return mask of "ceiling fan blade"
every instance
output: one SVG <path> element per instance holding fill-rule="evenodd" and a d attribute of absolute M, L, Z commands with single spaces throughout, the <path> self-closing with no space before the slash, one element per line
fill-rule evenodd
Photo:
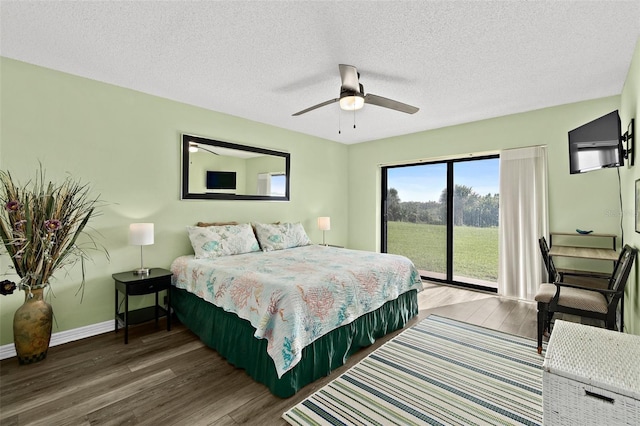
<path fill-rule="evenodd" d="M 199 144 L 198 149 L 200 149 L 206 151 L 215 155 L 219 156 L 220 154 L 217 153 L 209 149 L 205 148 L 204 148 L 200 145 Z"/>
<path fill-rule="evenodd" d="M 308 112 L 316 109 L 339 101 L 339 98 L 335 98 L 321 103 L 292 114 L 292 116 L 298 116 L 304 114 Z"/>
<path fill-rule="evenodd" d="M 365 103 L 371 104 L 391 109 L 410 114 L 413 114 L 420 110 L 418 108 L 410 105 L 386 98 L 377 95 L 371 94 L 367 94 L 365 97 Z"/>
<path fill-rule="evenodd" d="M 340 88 L 345 89 L 360 93 L 360 88 L 357 69 L 354 66 L 342 64 L 339 64 L 339 67 L 342 83 Z"/>

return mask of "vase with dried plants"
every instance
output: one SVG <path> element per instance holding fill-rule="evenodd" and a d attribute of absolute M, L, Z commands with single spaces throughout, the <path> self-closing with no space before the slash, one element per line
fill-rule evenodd
<path fill-rule="evenodd" d="M 17 184 L 8 171 L 0 171 L 0 235 L 4 248 L 19 279 L 17 283 L 7 280 L 0 281 L 0 293 L 4 295 L 13 293 L 16 288 L 25 291 L 25 303 L 15 312 L 13 325 L 14 341 L 19 363 L 24 364 L 36 362 L 46 357 L 50 342 L 53 312 L 50 304 L 45 301 L 43 292 L 50 284 L 52 276 L 62 268 L 68 268 L 77 263 L 81 263 L 82 277 L 79 291 L 84 291 L 85 272 L 84 261 L 89 258 L 89 250 L 98 250 L 108 254 L 85 229 L 90 219 L 95 217 L 99 199 L 91 197 L 89 186 L 68 177 L 58 184 L 47 180 L 41 166 L 35 178 L 22 185 Z M 80 244 L 79 236 L 86 235 Z"/>

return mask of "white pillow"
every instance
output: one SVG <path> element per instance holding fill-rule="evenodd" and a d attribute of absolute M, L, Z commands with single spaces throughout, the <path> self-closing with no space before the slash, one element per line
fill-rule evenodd
<path fill-rule="evenodd" d="M 188 226 L 187 229 L 191 243 L 195 253 L 195 258 L 210 258 L 259 251 L 260 247 L 256 239 L 250 224 L 241 224 L 237 225 L 211 226 L 207 227 L 193 226 Z"/>
<path fill-rule="evenodd" d="M 254 226 L 258 240 L 263 251 L 271 251 L 302 246 L 310 245 L 311 243 L 301 223 L 264 224 L 255 222 Z"/>

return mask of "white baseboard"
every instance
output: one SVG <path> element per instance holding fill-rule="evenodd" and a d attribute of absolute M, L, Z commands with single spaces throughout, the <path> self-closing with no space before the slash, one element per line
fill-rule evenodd
<path fill-rule="evenodd" d="M 109 320 L 104 322 L 90 325 L 70 330 L 54 333 L 52 335 L 50 343 L 50 347 L 55 346 L 93 336 L 113 331 L 115 330 L 115 324 L 114 320 Z M 16 356 L 15 345 L 12 343 L 0 346 L 0 360 L 10 358 Z"/>

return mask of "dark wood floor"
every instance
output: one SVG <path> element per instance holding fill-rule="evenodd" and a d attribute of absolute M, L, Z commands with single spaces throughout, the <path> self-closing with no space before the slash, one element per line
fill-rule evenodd
<path fill-rule="evenodd" d="M 388 336 L 351 357 L 346 365 L 335 371 L 329 376 L 305 387 L 291 398 L 283 399 L 273 396 L 264 386 L 253 381 L 244 372 L 231 366 L 214 351 L 204 346 L 195 335 L 178 323 L 169 333 L 150 324 L 131 328 L 129 345 L 123 345 L 123 333 L 110 333 L 50 348 L 48 358 L 34 365 L 19 366 L 15 358 L 0 361 L 0 422 L 3 426 L 35 424 L 48 425 L 200 425 L 284 425 L 281 414 L 356 363 L 398 332 Z M 536 304 L 502 298 L 490 294 L 425 283 L 425 289 L 420 295 L 420 313 L 410 326 L 432 313 L 532 338 L 536 332 Z"/>

